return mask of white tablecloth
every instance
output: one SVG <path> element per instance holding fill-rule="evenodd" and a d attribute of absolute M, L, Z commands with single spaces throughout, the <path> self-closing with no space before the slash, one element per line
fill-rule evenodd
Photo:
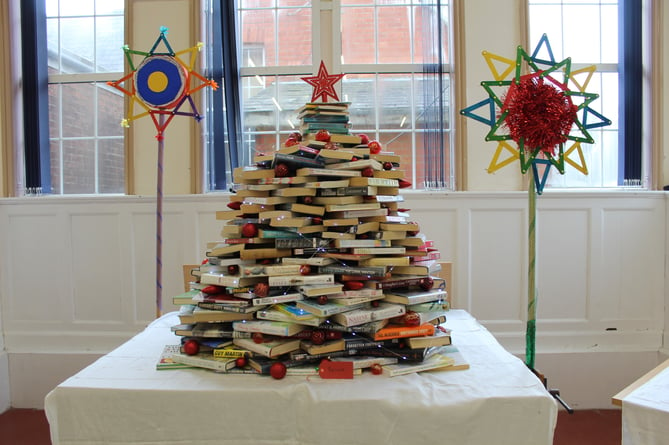
<path fill-rule="evenodd" d="M 661 365 L 664 369 L 645 381 L 622 399 L 622 425 L 623 445 L 652 445 L 669 444 L 669 360 Z"/>
<path fill-rule="evenodd" d="M 429 443 L 499 445 L 551 445 L 557 417 L 557 405 L 540 382 L 521 361 L 504 350 L 489 332 L 463 310 L 449 311 L 446 326 L 452 329 L 453 341 L 471 367 L 467 370 L 423 373 L 396 377 L 366 373 L 351 380 L 325 380 L 318 377 L 290 376 L 280 380 L 254 375 L 226 375 L 198 369 L 154 370 L 164 345 L 179 343 L 168 327 L 178 323 L 174 313 L 161 317 L 132 339 L 62 383 L 47 395 L 45 405 L 53 445 L 88 444 L 207 444 L 263 445 L 294 444 L 345 444 L 375 445 Z"/>

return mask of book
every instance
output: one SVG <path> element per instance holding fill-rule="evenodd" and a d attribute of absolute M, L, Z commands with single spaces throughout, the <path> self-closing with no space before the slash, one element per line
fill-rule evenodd
<path fill-rule="evenodd" d="M 180 336 L 211 338 L 230 338 L 239 337 L 250 338 L 251 334 L 234 331 L 232 327 L 232 322 L 200 322 L 198 323 L 180 324 L 172 327 L 173 334 Z"/>
<path fill-rule="evenodd" d="M 435 327 L 432 323 L 426 323 L 418 326 L 389 325 L 377 331 L 374 335 L 374 340 L 385 340 L 390 339 L 412 337 L 434 335 Z"/>
<path fill-rule="evenodd" d="M 405 253 L 406 248 L 402 247 L 356 247 L 351 249 L 351 253 L 356 254 L 382 255 L 400 255 Z"/>
<path fill-rule="evenodd" d="M 365 186 L 388 187 L 399 187 L 399 181 L 395 179 L 367 177 L 358 176 L 356 177 L 352 177 L 349 181 L 349 186 Z"/>
<path fill-rule="evenodd" d="M 326 317 L 343 312 L 363 307 L 364 303 L 362 304 L 352 306 L 333 303 L 318 304 L 318 303 L 307 300 L 297 301 L 296 306 L 302 309 L 317 316 Z"/>
<path fill-rule="evenodd" d="M 354 170 L 336 170 L 321 168 L 301 168 L 296 171 L 297 176 L 318 176 L 341 177 L 360 177 L 361 175 L 360 171 Z"/>
<path fill-rule="evenodd" d="M 452 345 L 452 341 L 450 331 L 445 332 L 441 330 L 437 329 L 434 334 L 429 336 L 413 337 L 406 338 L 406 343 L 409 348 L 414 349 L 431 347 Z"/>
<path fill-rule="evenodd" d="M 287 292 L 283 293 L 278 293 L 264 297 L 259 297 L 253 298 L 253 304 L 261 306 L 281 303 L 294 302 L 303 299 L 303 295 L 298 292 Z"/>
<path fill-rule="evenodd" d="M 236 331 L 258 333 L 287 337 L 295 335 L 305 329 L 304 326 L 295 323 L 265 320 L 252 320 L 233 323 L 233 327 Z"/>
<path fill-rule="evenodd" d="M 302 340 L 300 343 L 300 349 L 311 355 L 326 354 L 339 351 L 342 351 L 346 349 L 346 345 L 345 341 L 342 337 L 341 339 L 329 340 L 321 344 L 316 344 L 309 340 Z"/>
<path fill-rule="evenodd" d="M 233 339 L 233 343 L 239 347 L 266 357 L 273 358 L 296 350 L 300 348 L 300 338 L 276 337 L 277 338 L 268 337 L 258 344 L 254 339 L 247 339 L 243 338 Z"/>
<path fill-rule="evenodd" d="M 256 313 L 257 319 L 266 320 L 288 322 L 297 322 L 304 326 L 313 327 L 317 327 L 324 323 L 326 319 L 325 317 L 318 317 L 299 308 L 295 309 L 303 312 L 298 317 L 281 309 L 278 304 L 265 309 L 261 310 Z"/>
<path fill-rule="evenodd" d="M 378 277 L 384 277 L 387 271 L 385 266 L 350 266 L 344 265 L 332 264 L 330 265 L 319 267 L 319 272 L 323 273 L 367 276 Z"/>
<path fill-rule="evenodd" d="M 429 302 L 447 300 L 447 294 L 445 290 L 437 288 L 433 289 L 425 291 L 423 290 L 402 290 L 392 289 L 384 292 L 384 301 L 408 305 L 412 305 Z"/>
<path fill-rule="evenodd" d="M 292 212 L 310 215 L 323 216 L 325 212 L 325 207 L 323 206 L 302 204 L 303 203 L 294 203 L 290 205 L 290 209 Z"/>
<path fill-rule="evenodd" d="M 235 275 L 230 275 L 219 273 L 209 272 L 201 275 L 200 282 L 206 284 L 211 284 L 220 286 L 239 287 L 253 285 L 264 280 L 264 277 L 247 277 Z"/>
<path fill-rule="evenodd" d="M 409 374 L 419 372 L 444 368 L 449 367 L 455 364 L 455 359 L 447 355 L 443 355 L 438 353 L 430 356 L 420 363 L 402 363 L 387 365 L 384 366 L 384 373 L 387 373 L 391 377 Z"/>
<path fill-rule="evenodd" d="M 375 257 L 360 261 L 359 264 L 362 266 L 402 266 L 409 265 L 410 261 L 410 258 L 406 256 L 402 257 L 390 256 L 383 257 Z"/>
<path fill-rule="evenodd" d="M 277 258 L 286 256 L 290 256 L 292 252 L 291 249 L 265 248 L 259 248 L 257 249 L 247 249 L 240 251 L 240 258 L 244 260 L 257 259 L 273 258 Z"/>
<path fill-rule="evenodd" d="M 298 287 L 298 291 L 303 295 L 307 297 L 312 297 L 324 295 L 336 294 L 341 292 L 343 288 L 343 284 L 339 283 L 334 283 L 330 284 L 318 284 L 302 285 Z"/>
<path fill-rule="evenodd" d="M 300 265 L 272 265 L 254 264 L 252 265 L 243 265 L 239 267 L 239 275 L 246 277 L 264 277 L 274 275 L 285 275 L 300 274 Z M 281 241 L 293 241 L 291 239 Z"/>
<path fill-rule="evenodd" d="M 344 326 L 354 326 L 373 321 L 393 318 L 405 314 L 405 307 L 402 305 L 382 303 L 377 307 L 366 307 L 333 315 L 332 320 Z"/>
<path fill-rule="evenodd" d="M 222 358 L 214 357 L 213 354 L 201 353 L 194 355 L 189 355 L 182 353 L 172 353 L 172 358 L 175 362 L 195 367 L 213 370 L 220 372 L 224 372 L 228 371 L 236 366 L 236 358 Z"/>
<path fill-rule="evenodd" d="M 203 309 L 223 311 L 242 313 L 252 313 L 262 309 L 265 305 L 259 305 L 253 306 L 249 305 L 245 306 L 234 306 L 223 303 L 207 302 L 198 302 L 197 305 L 198 307 Z"/>
<path fill-rule="evenodd" d="M 241 313 L 215 310 L 203 309 L 198 307 L 194 307 L 191 313 L 183 313 L 179 312 L 178 316 L 182 324 L 193 324 L 199 322 L 219 322 L 243 320 L 249 320 L 253 319 L 253 313 Z"/>
<path fill-rule="evenodd" d="M 252 353 L 233 344 L 224 347 L 218 348 L 213 349 L 212 354 L 215 358 L 222 358 L 224 359 L 249 357 Z"/>
<path fill-rule="evenodd" d="M 171 355 L 180 353 L 180 349 L 181 345 L 177 344 L 172 344 L 170 345 L 165 345 L 162 351 L 156 364 L 156 370 L 177 369 L 192 368 L 193 366 L 182 363 L 176 362 Z"/>
<path fill-rule="evenodd" d="M 334 274 L 326 274 L 304 275 L 271 276 L 270 276 L 268 280 L 269 287 L 282 286 L 292 286 L 312 284 L 335 284 Z"/>
<path fill-rule="evenodd" d="M 347 187 L 349 184 L 349 179 L 339 179 L 337 180 L 314 181 L 305 183 L 305 187 L 310 187 L 320 189 L 334 188 L 338 188 Z"/>

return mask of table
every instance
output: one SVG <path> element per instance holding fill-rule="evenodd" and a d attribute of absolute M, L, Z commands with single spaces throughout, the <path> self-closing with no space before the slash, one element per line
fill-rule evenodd
<path fill-rule="evenodd" d="M 613 398 L 613 403 L 622 407 L 622 445 L 645 445 L 666 444 L 669 437 L 669 360 L 666 360 L 617 394 Z"/>
<path fill-rule="evenodd" d="M 226 375 L 200 369 L 154 370 L 163 345 L 179 343 L 168 327 L 179 322 L 174 312 L 159 318 L 132 339 L 57 386 L 44 400 L 53 445 L 88 444 L 203 444 L 267 445 L 302 444 L 399 444 L 418 443 L 522 445 L 551 445 L 557 418 L 557 403 L 523 362 L 503 349 L 489 332 L 464 310 L 450 310 L 446 324 L 452 331 L 453 342 L 470 365 L 468 370 L 430 372 L 394 377 L 366 373 L 351 380 L 325 380 L 318 377 L 289 376 L 281 380 L 255 375 Z"/>

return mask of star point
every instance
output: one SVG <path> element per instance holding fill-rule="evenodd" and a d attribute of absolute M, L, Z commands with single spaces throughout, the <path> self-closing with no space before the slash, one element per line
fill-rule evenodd
<path fill-rule="evenodd" d="M 327 70 L 323 61 L 321 61 L 317 76 L 302 77 L 301 79 L 314 87 L 312 95 L 311 102 L 315 102 L 320 97 L 322 102 L 327 102 L 328 95 L 336 101 L 340 101 L 333 85 L 343 78 L 344 74 L 330 75 Z"/>

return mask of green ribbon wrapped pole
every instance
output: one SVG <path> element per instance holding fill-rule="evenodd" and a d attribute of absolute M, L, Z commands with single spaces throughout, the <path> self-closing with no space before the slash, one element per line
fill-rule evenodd
<path fill-rule="evenodd" d="M 528 299 L 527 314 L 526 337 L 526 364 L 529 368 L 534 369 L 535 357 L 536 317 L 536 301 L 537 297 L 536 278 L 536 196 L 535 180 L 534 175 L 530 174 L 528 193 L 529 202 L 528 209 Z"/>

